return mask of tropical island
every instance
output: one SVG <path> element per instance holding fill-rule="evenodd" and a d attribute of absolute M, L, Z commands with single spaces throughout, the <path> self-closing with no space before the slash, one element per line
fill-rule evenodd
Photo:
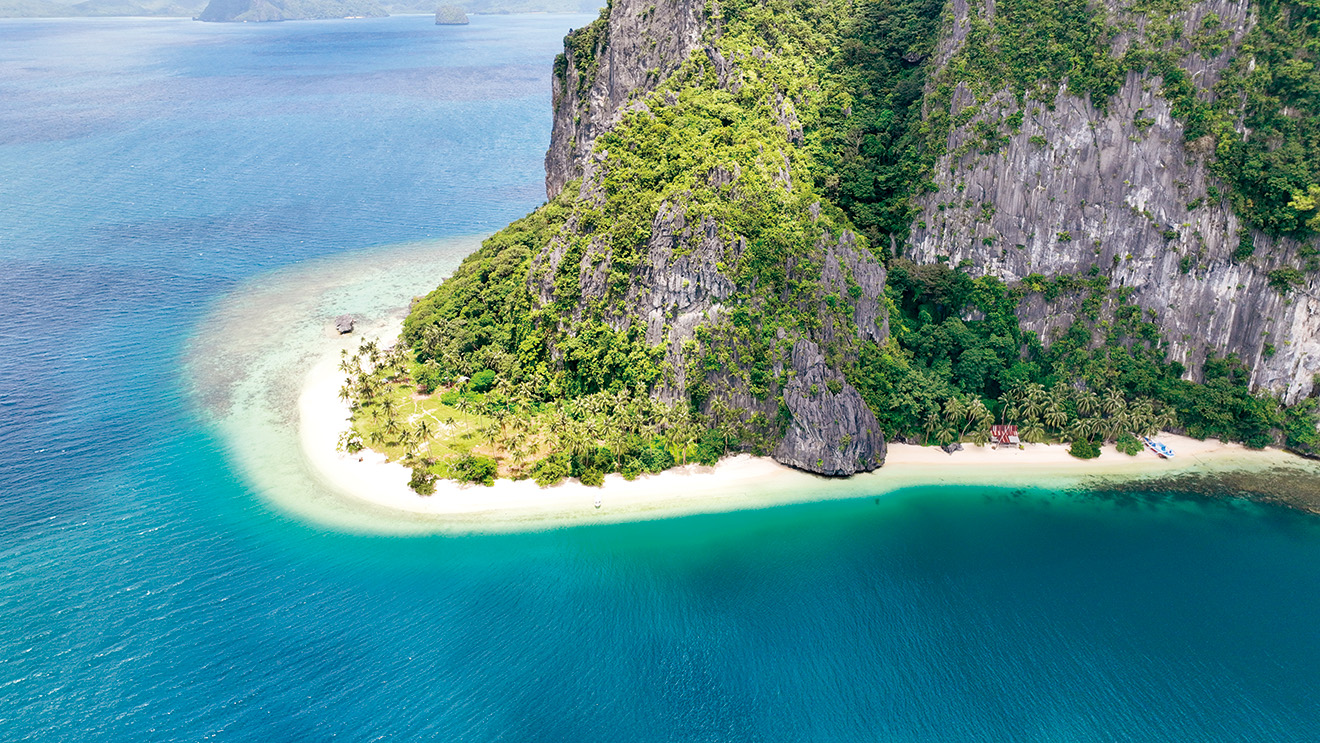
<path fill-rule="evenodd" d="M 846 476 L 882 467 L 889 443 L 984 445 L 995 422 L 1017 425 L 1025 442 L 1063 442 L 1075 457 L 1095 457 L 1105 441 L 1135 455 L 1139 436 L 1161 431 L 1315 455 L 1320 449 L 1315 395 L 1320 367 L 1320 241 L 1320 109 L 1308 9 L 1290 2 L 1231 5 L 1220 1 L 1094 4 L 1062 0 L 945 6 L 938 1 L 647 3 L 616 0 L 592 24 L 569 35 L 553 69 L 554 130 L 546 162 L 548 203 L 490 238 L 433 292 L 415 302 L 394 345 L 367 343 L 343 356 L 341 398 L 352 409 L 352 428 L 339 442 L 347 453 L 372 448 L 408 465 L 416 492 L 430 492 L 438 478 L 489 484 L 498 478 L 598 484 L 611 472 L 628 478 L 744 452 L 823 476 Z"/>

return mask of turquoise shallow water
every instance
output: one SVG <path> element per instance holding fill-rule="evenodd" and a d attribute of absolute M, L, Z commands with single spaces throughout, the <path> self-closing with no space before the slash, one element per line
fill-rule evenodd
<path fill-rule="evenodd" d="M 211 359 L 228 355 L 208 323 L 235 296 L 343 255 L 406 257 L 418 244 L 439 250 L 433 271 L 457 261 L 466 235 L 492 231 L 542 201 L 540 160 L 548 134 L 548 63 L 573 17 L 477 17 L 468 29 L 436 28 L 425 18 L 217 27 L 180 21 L 0 21 L 0 334 L 0 741 L 602 740 L 1309 741 L 1320 727 L 1319 532 L 1315 518 L 1249 503 L 1126 493 L 1086 496 L 971 488 L 913 489 L 888 496 L 647 523 L 494 537 L 366 536 L 306 521 L 276 506 L 237 465 L 186 367 L 213 342 Z"/>

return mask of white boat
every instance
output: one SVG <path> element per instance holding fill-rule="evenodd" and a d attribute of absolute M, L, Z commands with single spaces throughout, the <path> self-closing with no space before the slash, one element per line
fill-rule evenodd
<path fill-rule="evenodd" d="M 1174 451 L 1166 445 L 1147 436 L 1140 437 L 1146 447 L 1162 458 L 1168 459 L 1174 457 Z"/>
<path fill-rule="evenodd" d="M 602 507 L 602 500 L 601 496 L 596 496 L 594 503 L 594 507 L 598 509 Z"/>

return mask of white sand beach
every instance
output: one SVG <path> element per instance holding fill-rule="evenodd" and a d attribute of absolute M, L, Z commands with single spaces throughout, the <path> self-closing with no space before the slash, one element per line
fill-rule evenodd
<path fill-rule="evenodd" d="M 1098 459 L 1084 461 L 1071 456 L 1064 445 L 1028 444 L 1018 448 L 967 445 L 951 455 L 936 447 L 891 443 L 882 469 L 848 478 L 825 478 L 785 467 L 770 459 L 743 454 L 726 458 L 713 467 L 690 465 L 628 481 L 616 474 L 607 476 L 603 487 L 586 487 L 573 480 L 545 489 L 530 481 L 499 480 L 491 487 L 440 481 L 434 494 L 421 497 L 408 487 L 409 470 L 369 449 L 351 456 L 335 450 L 339 435 L 348 428 L 349 407 L 336 396 L 342 380 L 335 355 L 327 355 L 308 373 L 298 401 L 299 434 L 306 461 L 321 484 L 344 497 L 424 519 L 444 531 L 479 532 L 551 528 L 574 524 L 619 522 L 755 508 L 809 501 L 874 496 L 912 486 L 940 484 L 1071 487 L 1196 472 L 1205 473 L 1298 464 L 1304 460 L 1279 450 L 1250 451 L 1240 445 L 1167 434 L 1160 437 L 1176 451 L 1175 459 L 1165 460 L 1148 451 L 1131 457 L 1107 445 Z"/>

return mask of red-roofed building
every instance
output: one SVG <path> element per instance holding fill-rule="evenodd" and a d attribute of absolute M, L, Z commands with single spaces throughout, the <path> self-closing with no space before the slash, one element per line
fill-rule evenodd
<path fill-rule="evenodd" d="M 991 425 L 991 436 L 992 440 L 999 444 L 1007 444 L 1016 445 L 1020 443 L 1018 432 L 1018 427 L 1015 425 Z"/>

